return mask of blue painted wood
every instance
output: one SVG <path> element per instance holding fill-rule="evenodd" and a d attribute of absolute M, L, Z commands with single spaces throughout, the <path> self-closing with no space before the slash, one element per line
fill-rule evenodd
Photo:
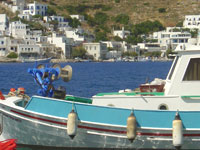
<path fill-rule="evenodd" d="M 127 117 L 130 115 L 131 111 L 130 109 L 110 108 L 111 107 L 96 106 L 88 104 L 74 103 L 74 108 L 77 113 L 80 120 L 106 124 L 126 126 Z M 28 110 L 40 113 L 54 116 L 67 118 L 69 112 L 71 111 L 72 107 L 72 103 L 67 101 L 61 100 L 48 99 L 44 97 L 32 97 L 27 106 L 26 105 L 26 110 Z M 144 110 L 134 110 L 134 113 L 136 117 L 138 126 L 139 127 L 163 128 L 172 128 L 172 122 L 175 116 L 176 112 L 174 111 L 164 111 L 160 110 L 156 111 Z M 192 111 L 194 112 L 188 111 L 183 111 L 179 112 L 181 119 L 182 119 L 184 128 L 200 128 L 200 111 Z"/>

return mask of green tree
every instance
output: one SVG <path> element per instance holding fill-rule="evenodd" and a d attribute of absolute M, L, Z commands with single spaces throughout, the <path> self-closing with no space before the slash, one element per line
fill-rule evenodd
<path fill-rule="evenodd" d="M 12 52 L 8 54 L 7 57 L 10 58 L 17 58 L 18 56 L 18 54 L 14 52 Z"/>
<path fill-rule="evenodd" d="M 94 17 L 96 24 L 100 25 L 106 23 L 108 19 L 108 18 L 107 14 L 106 14 L 102 12 L 96 12 L 94 16 Z"/>
<path fill-rule="evenodd" d="M 125 25 L 129 23 L 129 16 L 126 14 L 120 14 L 115 17 L 115 22 L 120 23 Z"/>
<path fill-rule="evenodd" d="M 96 39 L 95 40 L 96 42 L 103 41 L 107 41 L 108 40 L 107 35 L 105 32 L 97 32 L 95 35 Z"/>
<path fill-rule="evenodd" d="M 53 8 L 49 6 L 47 10 L 47 15 L 52 16 L 53 15 L 57 15 L 55 9 L 53 9 Z"/>
<path fill-rule="evenodd" d="M 115 36 L 114 39 L 116 41 L 123 41 L 123 39 L 118 36 Z"/>
<path fill-rule="evenodd" d="M 165 13 L 166 11 L 166 9 L 164 8 L 160 8 L 158 9 L 159 13 Z"/>
<path fill-rule="evenodd" d="M 72 19 L 69 23 L 69 24 L 72 28 L 76 28 L 81 25 L 80 21 L 77 19 L 76 18 Z"/>
<path fill-rule="evenodd" d="M 82 58 L 86 58 L 86 50 L 82 47 L 77 47 L 79 48 L 74 48 L 72 51 L 72 57 L 75 58 L 77 57 Z"/>

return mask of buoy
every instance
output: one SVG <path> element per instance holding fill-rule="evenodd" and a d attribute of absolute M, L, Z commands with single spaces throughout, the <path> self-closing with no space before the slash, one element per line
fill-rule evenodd
<path fill-rule="evenodd" d="M 133 113 L 133 111 L 131 111 L 131 113 L 127 120 L 127 137 L 132 143 L 135 138 L 136 136 L 136 130 L 137 126 L 136 123 L 136 119 Z"/>
<path fill-rule="evenodd" d="M 20 88 L 19 86 L 18 91 L 19 96 L 20 94 L 23 95 L 25 94 L 25 88 L 21 87 Z"/>
<path fill-rule="evenodd" d="M 5 100 L 5 98 L 0 90 L 0 100 Z"/>
<path fill-rule="evenodd" d="M 8 96 L 16 96 L 16 89 L 15 88 L 11 88 L 8 94 Z"/>
<path fill-rule="evenodd" d="M 183 132 L 182 121 L 180 117 L 178 112 L 177 112 L 174 120 L 173 121 L 172 127 L 173 127 L 172 137 L 173 139 L 173 144 L 176 149 L 180 149 L 183 143 Z"/>
<path fill-rule="evenodd" d="M 77 119 L 77 115 L 73 108 L 72 107 L 72 111 L 68 114 L 67 129 L 67 133 L 70 137 L 72 140 L 75 136 L 77 131 L 77 124 L 78 120 Z"/>

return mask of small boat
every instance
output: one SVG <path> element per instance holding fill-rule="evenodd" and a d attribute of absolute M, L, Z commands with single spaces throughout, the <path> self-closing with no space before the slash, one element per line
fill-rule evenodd
<path fill-rule="evenodd" d="M 35 59 L 22 59 L 22 62 L 25 63 L 32 63 L 36 62 L 41 63 L 49 63 L 51 61 L 52 57 L 49 57 L 49 58 Z"/>
<path fill-rule="evenodd" d="M 0 149 L 3 150 L 15 150 L 17 145 L 16 144 L 16 140 L 14 139 L 7 139 L 9 140 L 0 141 Z"/>
<path fill-rule="evenodd" d="M 38 96 L 34 95 L 30 99 L 25 94 L 23 88 L 16 91 L 13 88 L 7 96 L 0 93 L 0 139 L 17 139 L 17 144 L 25 146 L 38 147 L 43 147 L 51 149 L 67 148 L 104 149 L 195 149 L 199 149 L 200 145 L 200 85 L 200 47 L 193 45 L 179 45 L 176 50 L 177 54 L 175 58 L 166 80 L 157 79 L 149 83 L 143 84 L 136 90 L 125 89 L 114 93 L 101 93 L 94 95 L 91 99 L 78 97 L 71 95 L 66 95 L 65 87 L 54 88 L 52 83 L 61 77 L 66 82 L 70 81 L 72 74 L 72 69 L 69 65 L 62 68 L 56 64 L 51 67 L 39 65 L 35 68 L 32 68 L 27 71 L 34 77 L 36 83 L 39 84 Z"/>

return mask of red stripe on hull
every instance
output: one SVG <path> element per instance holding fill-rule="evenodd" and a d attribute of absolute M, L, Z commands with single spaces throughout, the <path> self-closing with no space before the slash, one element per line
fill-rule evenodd
<path fill-rule="evenodd" d="M 13 110 L 10 111 L 20 115 L 30 118 L 43 121 L 56 124 L 63 125 L 67 126 L 67 123 L 60 122 L 47 119 L 45 119 L 29 115 Z M 126 131 L 115 130 L 107 129 L 93 127 L 78 125 L 78 128 L 86 129 L 91 130 L 106 132 L 110 132 L 120 134 L 126 134 Z M 172 136 L 172 133 L 151 133 L 137 132 L 137 135 L 142 136 Z M 183 134 L 183 136 L 188 137 L 196 137 L 200 136 L 199 132 L 198 134 Z"/>

